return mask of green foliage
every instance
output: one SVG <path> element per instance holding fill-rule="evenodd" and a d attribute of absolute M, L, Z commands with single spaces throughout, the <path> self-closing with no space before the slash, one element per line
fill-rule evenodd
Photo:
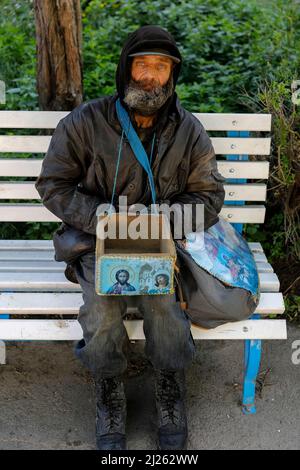
<path fill-rule="evenodd" d="M 242 99 L 252 112 L 272 113 L 272 143 L 270 163 L 270 177 L 268 183 L 268 196 L 267 200 L 268 216 L 264 225 L 264 229 L 273 235 L 267 238 L 264 246 L 269 248 L 270 241 L 274 245 L 271 251 L 272 256 L 290 255 L 300 260 L 300 180 L 299 176 L 300 162 L 300 107 L 294 105 L 292 101 L 291 84 L 294 77 L 293 72 L 287 70 L 278 79 L 271 81 L 265 80 L 260 84 L 256 93 L 244 95 Z"/>
<path fill-rule="evenodd" d="M 0 105 L 0 109 L 38 109 L 36 87 L 36 52 L 35 37 L 34 16 L 32 8 L 32 1 L 27 0 L 19 2 L 8 0 L 1 0 L 0 33 L 0 80 L 4 81 L 6 86 L 6 105 Z"/>
<path fill-rule="evenodd" d="M 115 86 L 115 71 L 121 48 L 128 34 L 141 25 L 150 24 L 160 25 L 171 32 L 179 45 L 183 58 L 183 66 L 177 90 L 183 104 L 191 111 L 214 112 L 242 111 L 243 105 L 236 100 L 243 89 L 255 90 L 257 78 L 269 77 L 274 78 L 287 68 L 295 70 L 299 69 L 300 25 L 299 5 L 281 0 L 262 6 L 261 2 L 238 0 L 231 2 L 224 0 L 195 0 L 171 2 L 167 0 L 145 0 L 141 2 L 134 0 L 103 1 L 99 0 L 91 0 L 83 10 L 84 58 L 84 86 L 86 99 L 114 92 Z"/>
<path fill-rule="evenodd" d="M 290 295 L 285 297 L 285 300 L 286 314 L 289 321 L 300 321 L 300 296 L 298 295 Z"/>

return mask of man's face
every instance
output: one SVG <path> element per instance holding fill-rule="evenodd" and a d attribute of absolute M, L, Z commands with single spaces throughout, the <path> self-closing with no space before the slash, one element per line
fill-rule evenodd
<path fill-rule="evenodd" d="M 174 67 L 172 59 L 157 55 L 145 55 L 134 57 L 132 63 L 130 81 L 125 90 L 125 95 L 124 102 L 134 111 L 141 115 L 146 116 L 154 115 L 162 107 L 173 92 L 173 67 Z"/>
<path fill-rule="evenodd" d="M 168 81 L 170 77 L 171 72 L 173 68 L 173 62 L 170 58 L 157 55 L 145 55 L 139 56 L 133 58 L 132 66 L 131 71 L 131 78 L 137 82 L 140 82 L 141 86 L 148 92 L 156 86 L 164 86 Z"/>
<path fill-rule="evenodd" d="M 123 285 L 126 283 L 127 279 L 127 274 L 125 272 L 121 272 L 120 274 L 119 272 L 118 279 L 119 283 Z"/>
<path fill-rule="evenodd" d="M 164 276 L 160 275 L 157 278 L 157 283 L 161 286 L 165 286 L 167 285 L 166 278 Z"/>

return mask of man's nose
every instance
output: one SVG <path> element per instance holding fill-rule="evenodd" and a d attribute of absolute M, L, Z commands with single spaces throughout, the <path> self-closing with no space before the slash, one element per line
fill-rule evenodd
<path fill-rule="evenodd" d="M 154 68 L 150 68 L 148 67 L 144 72 L 144 78 L 150 80 L 148 81 L 152 80 L 157 81 L 158 79 L 158 71 Z"/>

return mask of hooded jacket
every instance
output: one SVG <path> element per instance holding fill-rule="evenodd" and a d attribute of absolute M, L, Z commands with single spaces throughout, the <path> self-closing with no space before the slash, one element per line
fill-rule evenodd
<path fill-rule="evenodd" d="M 81 248 L 84 236 L 95 238 L 97 218 L 96 211 L 99 204 L 111 201 L 112 191 L 122 130 L 116 114 L 115 101 L 119 97 L 123 103 L 125 87 L 130 78 L 130 63 L 129 54 L 153 47 L 162 48 L 181 59 L 180 53 L 173 38 L 168 32 L 157 26 L 143 26 L 129 36 L 122 51 L 116 73 L 116 83 L 117 91 L 115 95 L 95 99 L 78 106 L 59 122 L 52 136 L 48 150 L 43 160 L 41 172 L 35 184 L 45 207 L 63 221 L 62 227 L 76 229 L 80 232 Z M 217 170 L 215 153 L 210 139 L 200 121 L 182 107 L 175 91 L 159 112 L 159 134 L 152 167 L 158 202 L 179 203 L 204 203 L 205 229 L 216 223 L 224 200 L 223 178 Z M 135 158 L 128 141 L 124 138 L 116 188 L 116 195 L 127 195 L 129 205 L 138 203 L 151 204 L 150 188 L 143 169 Z M 173 70 L 174 88 L 179 75 L 181 62 Z M 59 258 L 63 257 L 64 246 L 62 241 Z M 74 248 L 71 258 L 76 259 L 76 247 L 74 242 Z M 66 249 L 69 253 L 70 244 L 66 243 Z"/>

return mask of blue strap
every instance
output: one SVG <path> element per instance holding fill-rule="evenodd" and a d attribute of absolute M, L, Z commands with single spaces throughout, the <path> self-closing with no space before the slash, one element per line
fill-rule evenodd
<path fill-rule="evenodd" d="M 146 172 L 148 176 L 153 204 L 157 203 L 156 202 L 156 194 L 153 175 L 150 163 L 146 152 L 131 122 L 127 112 L 122 105 L 119 98 L 116 102 L 116 109 L 118 118 L 121 125 L 124 131 L 132 149 L 135 156 Z"/>
<path fill-rule="evenodd" d="M 114 203 L 114 199 L 115 195 L 117 178 L 118 174 L 121 156 L 122 151 L 122 147 L 124 136 L 124 130 L 122 130 L 122 133 L 119 145 L 118 153 L 118 157 L 115 175 L 114 179 L 113 188 L 112 194 L 111 201 L 108 213 L 111 214 L 113 205 Z"/>

